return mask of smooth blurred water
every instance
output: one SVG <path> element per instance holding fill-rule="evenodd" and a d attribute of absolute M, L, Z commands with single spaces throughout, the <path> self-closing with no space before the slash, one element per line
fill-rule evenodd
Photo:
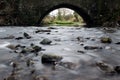
<path fill-rule="evenodd" d="M 35 31 L 40 29 L 47 30 L 48 30 L 48 28 L 49 27 L 1 27 L 0 30 L 0 74 L 4 73 L 4 77 L 7 75 L 6 72 L 10 73 L 11 69 L 11 66 L 9 65 L 12 60 L 19 61 L 23 60 L 23 62 L 20 62 L 22 68 L 23 67 L 24 68 L 23 72 L 20 72 L 22 80 L 26 80 L 26 78 L 22 77 L 25 75 L 21 73 L 23 73 L 25 72 L 26 74 L 29 73 L 29 69 L 25 67 L 24 59 L 31 57 L 34 61 L 35 60 L 33 69 L 34 67 L 37 71 L 37 74 L 48 76 L 49 80 L 94 80 L 98 79 L 103 80 L 119 80 L 120 78 L 119 76 L 108 76 L 106 77 L 104 73 L 103 73 L 95 66 L 93 65 L 98 61 L 104 61 L 113 66 L 118 65 L 120 64 L 120 45 L 116 45 L 115 43 L 120 41 L 120 29 L 115 29 L 116 31 L 112 33 L 110 33 L 106 31 L 105 32 L 103 28 L 94 28 L 74 27 L 67 27 L 63 26 L 59 27 L 55 26 L 51 26 L 55 28 L 56 29 L 49 29 L 51 31 L 49 35 L 48 32 L 45 32 L 35 33 Z M 31 43 L 35 43 L 34 44 L 42 47 L 42 48 L 46 50 L 41 52 L 44 54 L 54 54 L 59 55 L 63 57 L 62 61 L 65 62 L 71 62 L 75 64 L 76 65 L 73 70 L 57 65 L 56 70 L 52 70 L 52 68 L 48 66 L 43 65 L 41 62 L 41 57 L 40 55 L 37 57 L 32 54 L 29 55 L 21 58 L 19 58 L 18 54 L 16 54 L 6 47 L 7 46 L 11 44 L 14 45 L 20 44 L 26 46 L 30 46 Z M 33 38 L 29 39 L 15 40 L 14 38 L 12 39 L 4 39 L 4 37 L 13 36 L 16 38 L 17 37 L 23 37 L 23 33 L 25 32 L 27 33 Z M 109 36 L 113 41 L 113 43 L 109 44 L 104 44 L 100 42 L 100 38 L 104 36 Z M 86 50 L 85 51 L 84 46 L 99 46 L 104 48 L 101 50 Z M 48 38 L 53 41 L 51 45 L 41 45 L 40 42 L 45 38 Z M 79 50 L 85 52 L 84 54 L 77 52 Z M 79 41 L 78 42 L 77 37 L 80 37 L 81 41 Z M 112 48 L 110 49 L 105 49 L 107 46 Z M 3 75 L 0 75 L 0 79 L 3 79 Z M 84 44 L 83 46 L 80 44 Z"/>

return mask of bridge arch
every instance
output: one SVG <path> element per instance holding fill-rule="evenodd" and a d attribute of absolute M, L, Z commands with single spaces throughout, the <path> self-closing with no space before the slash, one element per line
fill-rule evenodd
<path fill-rule="evenodd" d="M 87 13 L 84 9 L 81 8 L 74 5 L 68 4 L 64 4 L 66 3 L 63 4 L 59 4 L 54 6 L 50 8 L 48 8 L 48 10 L 43 13 L 40 18 L 38 22 L 39 25 L 45 17 L 47 15 L 52 11 L 56 9 L 63 8 L 68 8 L 78 13 L 83 19 L 86 23 L 87 24 L 86 27 L 92 27 L 94 24 L 92 19 Z"/>

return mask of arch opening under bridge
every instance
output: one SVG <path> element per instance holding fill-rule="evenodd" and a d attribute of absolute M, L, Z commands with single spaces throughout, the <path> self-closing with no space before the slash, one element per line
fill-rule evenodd
<path fill-rule="evenodd" d="M 67 8 L 72 10 L 76 12 L 82 17 L 85 22 L 87 27 L 92 27 L 94 24 L 92 19 L 87 13 L 86 11 L 85 13 L 85 10 L 76 6 L 69 4 L 59 4 L 57 5 L 56 5 L 50 8 L 48 8 L 48 10 L 42 14 L 37 24 L 41 24 L 42 21 L 45 17 L 46 16 L 51 12 L 54 10 L 61 8 Z"/>

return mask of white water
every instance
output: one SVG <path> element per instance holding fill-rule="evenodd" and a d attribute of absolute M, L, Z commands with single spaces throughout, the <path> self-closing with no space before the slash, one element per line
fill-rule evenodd
<path fill-rule="evenodd" d="M 9 45 L 11 44 L 9 42 L 1 41 L 0 42 L 0 48 L 4 48 Z"/>

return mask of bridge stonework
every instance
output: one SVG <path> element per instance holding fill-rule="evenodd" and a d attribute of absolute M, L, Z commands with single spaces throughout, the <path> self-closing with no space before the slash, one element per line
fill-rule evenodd
<path fill-rule="evenodd" d="M 35 25 L 38 26 L 42 20 L 47 14 L 53 10 L 64 7 L 65 8 L 69 8 L 75 11 L 82 16 L 85 21 L 88 25 L 89 26 L 100 26 L 107 22 L 118 21 L 120 17 L 120 0 L 87 0 L 1 0 L 0 3 L 0 25 L 21 25 L 26 26 L 30 25 L 31 26 Z"/>

